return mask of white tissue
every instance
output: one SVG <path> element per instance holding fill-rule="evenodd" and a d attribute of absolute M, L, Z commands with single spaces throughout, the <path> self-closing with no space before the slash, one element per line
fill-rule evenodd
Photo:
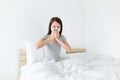
<path fill-rule="evenodd" d="M 60 31 L 60 28 L 56 28 L 58 27 L 54 28 L 51 28 L 51 31 L 54 31 L 55 29 L 59 31 Z"/>

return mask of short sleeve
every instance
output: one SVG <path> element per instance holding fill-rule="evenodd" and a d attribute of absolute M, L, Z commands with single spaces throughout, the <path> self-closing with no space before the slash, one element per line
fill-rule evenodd
<path fill-rule="evenodd" d="M 63 41 L 67 39 L 63 36 L 65 35 L 61 35 L 61 40 L 63 40 Z"/>
<path fill-rule="evenodd" d="M 46 39 L 48 38 L 48 37 L 47 33 L 46 35 L 45 35 L 41 38 Z"/>

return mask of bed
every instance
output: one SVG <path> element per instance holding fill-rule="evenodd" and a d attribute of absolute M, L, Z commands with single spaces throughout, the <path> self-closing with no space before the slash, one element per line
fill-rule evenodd
<path fill-rule="evenodd" d="M 59 62 L 55 62 L 51 61 L 48 62 L 40 61 L 33 64 L 26 64 L 26 50 L 24 49 L 20 49 L 20 60 L 19 67 L 20 71 L 19 74 L 20 75 L 19 80 L 120 80 L 120 60 L 112 58 L 112 57 L 101 54 L 98 54 L 89 52 L 85 52 L 85 49 L 81 48 L 83 49 L 78 48 L 80 49 L 76 48 L 78 49 L 73 49 L 73 52 L 69 53 L 67 53 L 67 57 Z"/>

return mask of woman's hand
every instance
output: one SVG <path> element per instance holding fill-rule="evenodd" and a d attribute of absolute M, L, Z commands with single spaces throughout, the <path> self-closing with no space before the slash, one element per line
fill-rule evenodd
<path fill-rule="evenodd" d="M 55 32 L 52 32 L 48 38 L 49 41 L 53 41 L 55 38 Z"/>
<path fill-rule="evenodd" d="M 59 37 L 60 35 L 58 30 L 54 30 L 55 35 L 54 33 L 55 39 L 55 40 L 59 39 Z"/>

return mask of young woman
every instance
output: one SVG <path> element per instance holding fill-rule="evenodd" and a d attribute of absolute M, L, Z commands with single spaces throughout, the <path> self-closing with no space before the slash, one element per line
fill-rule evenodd
<path fill-rule="evenodd" d="M 37 49 L 42 47 L 45 46 L 44 51 L 45 49 L 45 60 L 49 60 L 47 61 L 52 60 L 58 61 L 62 59 L 60 57 L 61 45 L 66 51 L 67 52 L 71 52 L 71 48 L 66 39 L 62 34 L 62 31 L 63 27 L 61 19 L 58 17 L 52 17 L 49 23 L 48 32 L 48 33 L 37 42 L 36 47 Z"/>

